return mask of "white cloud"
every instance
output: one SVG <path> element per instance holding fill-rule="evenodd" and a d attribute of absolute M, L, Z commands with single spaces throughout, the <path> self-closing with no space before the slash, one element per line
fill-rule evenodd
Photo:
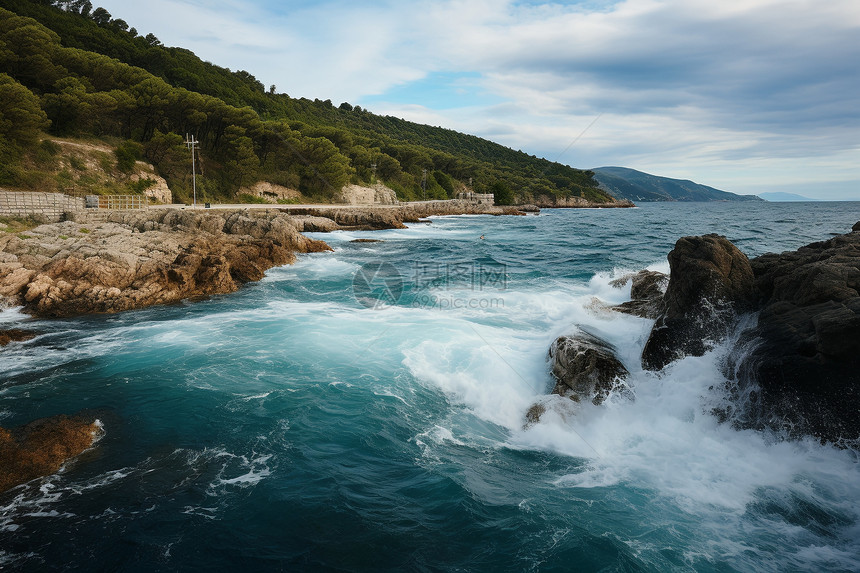
<path fill-rule="evenodd" d="M 362 99 L 426 77 L 432 72 L 476 72 L 484 90 L 507 102 L 475 108 L 472 102 L 459 109 L 430 109 L 420 100 L 370 104 L 373 111 L 483 135 L 506 145 L 552 159 L 600 113 L 600 120 L 560 160 L 577 166 L 624 165 L 663 175 L 685 177 L 732 191 L 752 192 L 759 187 L 841 178 L 843 192 L 860 196 L 857 154 L 860 113 L 856 101 L 860 80 L 855 61 L 860 61 L 860 5 L 854 0 L 721 0 L 629 0 L 612 4 L 542 5 L 501 0 L 465 0 L 357 3 L 334 1 L 316 3 L 299 2 L 155 0 L 147 3 L 107 0 L 105 7 L 144 33 L 152 31 L 167 44 L 187 46 L 203 58 L 234 69 L 244 69 L 292 95 L 364 104 Z"/>

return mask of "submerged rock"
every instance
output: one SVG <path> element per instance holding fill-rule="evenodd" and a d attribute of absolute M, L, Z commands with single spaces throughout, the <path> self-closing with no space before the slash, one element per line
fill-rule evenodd
<path fill-rule="evenodd" d="M 571 336 L 561 336 L 554 341 L 549 350 L 549 358 L 552 363 L 552 373 L 557 382 L 552 393 L 571 398 L 574 402 L 589 401 L 598 406 L 629 374 L 627 370 L 615 355 L 615 349 L 608 343 L 597 337 L 585 332 L 581 332 Z"/>
<path fill-rule="evenodd" d="M 659 316 L 663 309 L 663 298 L 669 278 L 666 274 L 656 271 L 641 270 L 637 273 L 623 276 L 611 282 L 610 285 L 619 288 L 625 285 L 628 281 L 632 281 L 631 290 L 631 300 L 611 308 L 616 311 L 644 318 L 655 319 Z"/>
<path fill-rule="evenodd" d="M 34 332 L 20 329 L 8 329 L 4 330 L 0 330 L 0 346 L 5 346 L 12 342 L 19 342 L 33 339 L 38 334 Z"/>
<path fill-rule="evenodd" d="M 531 426 L 540 422 L 541 417 L 546 413 L 546 408 L 543 404 L 535 403 L 528 409 L 525 416 L 526 420 L 524 427 L 526 429 Z"/>
<path fill-rule="evenodd" d="M 737 313 L 752 311 L 758 298 L 754 276 L 748 258 L 724 237 L 713 234 L 702 236 L 680 238 L 668 256 L 670 267 L 670 278 L 663 300 L 663 309 L 657 318 L 642 355 L 643 368 L 657 370 L 686 355 L 700 356 L 710 349 L 714 343 L 724 338 L 735 321 Z"/>
<path fill-rule="evenodd" d="M 52 474 L 58 471 L 65 462 L 91 447 L 102 432 L 100 423 L 91 417 L 80 415 L 72 416 L 60 415 L 33 421 L 21 427 L 9 430 L 0 427 L 0 492 L 39 477 Z"/>

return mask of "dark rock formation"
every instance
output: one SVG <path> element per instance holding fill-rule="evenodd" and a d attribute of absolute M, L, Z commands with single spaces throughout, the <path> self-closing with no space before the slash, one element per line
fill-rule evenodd
<path fill-rule="evenodd" d="M 786 429 L 795 434 L 811 434 L 828 441 L 860 438 L 860 231 L 860 222 L 851 233 L 808 245 L 795 251 L 778 254 L 766 254 L 752 260 L 751 265 L 762 301 L 758 324 L 746 337 L 754 341 L 753 348 L 742 360 L 739 371 L 759 383 L 760 393 L 756 415 L 758 424 Z"/>
<path fill-rule="evenodd" d="M 0 346 L 5 346 L 12 342 L 19 342 L 33 339 L 38 334 L 34 332 L 20 329 L 9 329 L 5 330 L 0 330 Z"/>
<path fill-rule="evenodd" d="M 734 325 L 734 318 L 738 312 L 759 311 L 757 325 L 742 333 L 741 342 L 726 364 L 727 377 L 735 380 L 739 396 L 750 396 L 749 400 L 734 407 L 734 422 L 742 427 L 771 428 L 794 436 L 813 435 L 824 441 L 845 444 L 860 441 L 860 222 L 850 233 L 780 254 L 769 253 L 748 261 L 729 241 L 715 235 L 682 238 L 669 256 L 671 276 L 664 298 L 665 308 L 656 322 L 643 353 L 643 366 L 656 370 L 685 355 L 700 355 L 709 348 L 709 341 L 719 341 Z"/>
<path fill-rule="evenodd" d="M 609 344 L 585 331 L 572 336 L 561 336 L 554 341 L 549 350 L 549 358 L 552 362 L 552 373 L 557 381 L 552 393 L 568 397 L 577 402 L 587 400 L 598 406 L 629 374 L 627 370 L 615 355 L 615 349 Z"/>
<path fill-rule="evenodd" d="M 612 286 L 619 288 L 625 285 L 628 281 L 632 281 L 631 290 L 631 300 L 611 308 L 616 311 L 637 316 L 656 320 L 663 310 L 663 298 L 669 277 L 661 272 L 644 270 L 634 274 L 624 276 L 611 282 Z"/>
<path fill-rule="evenodd" d="M 753 274 L 748 258 L 723 236 L 712 234 L 699 237 L 686 237 L 679 239 L 668 257 L 670 265 L 670 279 L 664 298 L 664 309 L 658 317 L 642 355 L 643 368 L 657 370 L 686 355 L 700 356 L 726 335 L 738 313 L 752 311 L 758 297 Z"/>
<path fill-rule="evenodd" d="M 30 480 L 57 472 L 65 462 L 91 447 L 102 431 L 97 421 L 91 417 L 83 415 L 70 416 L 61 415 L 37 420 L 12 430 L 0 429 L 0 492 Z"/>

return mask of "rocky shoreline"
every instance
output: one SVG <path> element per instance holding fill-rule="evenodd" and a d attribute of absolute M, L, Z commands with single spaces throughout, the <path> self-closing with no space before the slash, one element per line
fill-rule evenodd
<path fill-rule="evenodd" d="M 724 237 L 713 235 L 680 238 L 669 255 L 670 277 L 649 270 L 617 280 L 615 287 L 632 281 L 631 301 L 611 308 L 656 321 L 642 355 L 642 368 L 660 370 L 685 355 L 702 355 L 737 327 L 740 315 L 757 313 L 757 324 L 745 332 L 724 366 L 729 392 L 739 398 L 718 415 L 741 427 L 768 428 L 796 437 L 810 435 L 838 445 L 857 443 L 860 433 L 860 236 L 860 222 L 850 233 L 781 254 L 769 254 L 750 260 Z M 24 233 L 0 235 L 0 299 L 7 306 L 21 306 L 25 313 L 44 318 L 121 311 L 236 291 L 243 283 L 259 280 L 269 268 L 295 261 L 295 254 L 331 250 L 326 243 L 303 236 L 302 232 L 398 228 L 432 215 L 467 214 L 522 215 L 520 208 L 486 208 L 430 202 L 417 205 L 348 207 L 320 205 L 280 209 L 155 209 L 112 213 L 100 222 L 69 221 L 39 226 Z M 10 477 L 0 485 L 0 491 L 54 471 L 92 445 L 102 432 L 96 419 L 79 414 L 42 420 L 11 430 L 0 428 L 0 455 Z M 612 346 L 585 331 L 557 339 L 549 352 L 556 384 L 553 393 L 581 402 L 602 403 L 610 393 L 626 393 L 627 368 L 618 360 Z M 31 339 L 36 333 L 17 328 L 0 332 L 0 345 Z M 537 423 L 544 408 L 538 404 L 527 413 L 528 423 Z"/>
<path fill-rule="evenodd" d="M 22 307 L 23 312 L 38 317 L 54 318 L 96 313 L 110 313 L 232 292 L 245 283 L 261 279 L 268 268 L 293 262 L 296 254 L 332 250 L 325 242 L 304 237 L 303 232 L 326 232 L 341 229 L 375 229 L 404 228 L 405 224 L 432 215 L 484 213 L 499 215 L 525 214 L 514 208 L 478 208 L 466 202 L 435 202 L 421 205 L 344 207 L 326 205 L 279 209 L 178 209 L 172 208 L 114 212 L 99 220 L 68 221 L 42 225 L 25 232 L 0 234 L 0 307 Z M 58 471 L 66 462 L 91 447 L 102 433 L 100 423 L 88 414 L 45 418 L 11 430 L 0 428 L 0 463 L 5 468 L 0 480 L 0 492 L 32 479 Z M 30 340 L 38 334 L 23 328 L 0 330 L 0 346 Z"/>
<path fill-rule="evenodd" d="M 669 254 L 670 272 L 664 294 L 660 286 L 667 277 L 649 270 L 621 280 L 617 286 L 633 281 L 631 300 L 612 309 L 656 320 L 641 356 L 642 368 L 658 372 L 683 356 L 700 356 L 738 331 L 745 317 L 755 317 L 754 324 L 745 328 L 723 365 L 729 404 L 715 414 L 740 428 L 766 429 L 791 438 L 810 436 L 841 447 L 856 447 L 860 439 L 860 243 L 860 221 L 849 233 L 779 254 L 769 253 L 750 260 L 723 236 L 681 237 Z M 584 332 L 558 338 L 547 353 L 557 383 L 553 392 L 580 401 L 601 402 L 609 392 L 622 386 L 628 374 L 607 343 Z M 534 412 L 528 412 L 527 421 L 534 423 Z"/>
<path fill-rule="evenodd" d="M 92 313 L 110 313 L 232 292 L 243 284 L 261 279 L 268 268 L 293 262 L 296 254 L 331 250 L 324 242 L 307 238 L 302 232 L 328 232 L 340 229 L 367 230 L 399 228 L 432 215 L 474 214 L 521 215 L 525 213 L 513 207 L 479 207 L 464 200 L 390 206 L 349 207 L 330 205 L 287 207 L 280 209 L 158 209 L 112 212 L 101 221 L 68 221 L 40 226 L 24 233 L 0 235 L 0 301 L 6 306 L 20 306 L 25 313 L 40 317 L 66 317 Z"/>
<path fill-rule="evenodd" d="M 315 220 L 295 220 L 278 212 L 210 212 L 166 210 L 115 212 L 105 222 L 83 223 L 70 221 L 39 226 L 27 232 L 0 236 L 0 296 L 7 306 L 22 306 L 25 313 L 41 317 L 65 317 L 91 313 L 115 312 L 234 291 L 243 283 L 260 279 L 268 268 L 293 261 L 296 253 L 329 250 L 327 244 L 300 235 L 305 222 L 314 228 Z"/>
<path fill-rule="evenodd" d="M 540 208 L 629 208 L 636 207 L 635 203 L 627 199 L 617 199 L 610 203 L 598 203 L 590 201 L 584 198 L 575 196 L 567 197 L 555 197 L 551 198 L 542 196 L 535 199 L 536 206 Z"/>

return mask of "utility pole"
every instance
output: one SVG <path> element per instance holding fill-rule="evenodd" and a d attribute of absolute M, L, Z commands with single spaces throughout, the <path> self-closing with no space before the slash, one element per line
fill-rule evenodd
<path fill-rule="evenodd" d="M 193 135 L 189 137 L 186 133 L 186 141 L 185 143 L 188 149 L 190 149 L 192 158 L 192 169 L 193 191 L 193 207 L 197 208 L 196 207 L 196 172 L 195 149 L 199 142 L 195 139 Z"/>
<path fill-rule="evenodd" d="M 375 175 L 377 166 L 376 162 L 374 162 L 371 164 L 372 174 L 372 183 L 375 183 Z"/>
<path fill-rule="evenodd" d="M 427 173 L 427 169 L 423 169 L 422 180 L 423 200 L 426 201 L 426 191 Z"/>

